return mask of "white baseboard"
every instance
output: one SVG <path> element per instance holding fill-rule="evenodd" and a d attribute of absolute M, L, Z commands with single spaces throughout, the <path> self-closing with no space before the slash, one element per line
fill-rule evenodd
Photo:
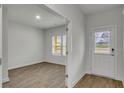
<path fill-rule="evenodd" d="M 27 64 L 23 64 L 17 65 L 13 67 L 9 67 L 8 70 L 11 70 L 23 67 L 32 65 L 44 62 L 45 61 L 38 61 L 36 62 L 32 62 Z"/>
<path fill-rule="evenodd" d="M 46 62 L 56 64 L 60 65 L 64 65 L 66 64 L 56 62 L 54 61 L 55 62 L 48 60 L 43 61 Z"/>
<path fill-rule="evenodd" d="M 55 61 L 44 59 L 43 60 L 35 62 L 32 62 L 24 64 L 20 64 L 9 67 L 8 66 L 8 70 L 10 70 L 23 67 L 31 65 L 40 63 L 45 62 L 56 64 L 63 65 L 65 65 L 65 63 L 60 63 L 56 61 Z"/>
<path fill-rule="evenodd" d="M 81 79 L 85 74 L 86 73 L 82 73 L 72 84 L 71 87 L 73 88 Z"/>
<path fill-rule="evenodd" d="M 2 79 L 2 83 L 4 83 L 10 81 L 9 78 L 10 77 L 6 77 Z"/>
<path fill-rule="evenodd" d="M 87 71 L 86 74 L 92 74 L 91 71 Z"/>

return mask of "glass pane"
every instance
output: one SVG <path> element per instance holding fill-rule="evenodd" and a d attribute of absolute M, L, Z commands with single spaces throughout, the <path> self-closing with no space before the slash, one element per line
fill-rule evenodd
<path fill-rule="evenodd" d="M 102 53 L 107 54 L 105 53 L 109 54 L 111 52 L 110 49 L 110 31 L 106 31 L 102 32 L 95 32 L 95 53 Z"/>
<path fill-rule="evenodd" d="M 55 55 L 60 56 L 61 54 L 61 36 L 53 36 L 52 39 L 52 54 Z"/>
<path fill-rule="evenodd" d="M 64 35 L 63 38 L 63 48 L 62 52 L 63 56 L 66 56 L 66 35 Z"/>

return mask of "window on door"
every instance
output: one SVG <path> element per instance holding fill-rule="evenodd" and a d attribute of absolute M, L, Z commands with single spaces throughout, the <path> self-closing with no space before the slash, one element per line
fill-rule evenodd
<path fill-rule="evenodd" d="M 63 36 L 59 35 L 54 35 L 56 36 L 52 36 L 52 55 L 57 56 L 66 56 L 66 35 L 61 35 Z"/>
<path fill-rule="evenodd" d="M 111 35 L 109 34 L 111 34 L 110 31 L 103 31 L 99 32 L 95 32 L 95 53 L 109 54 L 111 53 L 110 42 Z"/>

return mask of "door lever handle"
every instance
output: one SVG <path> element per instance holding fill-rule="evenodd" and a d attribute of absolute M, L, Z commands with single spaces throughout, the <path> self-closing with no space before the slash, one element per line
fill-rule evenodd
<path fill-rule="evenodd" d="M 114 48 L 110 49 L 112 50 L 112 56 L 114 56 L 114 53 L 115 49 Z"/>
<path fill-rule="evenodd" d="M 114 50 L 116 49 L 112 48 L 112 52 L 114 52 Z"/>

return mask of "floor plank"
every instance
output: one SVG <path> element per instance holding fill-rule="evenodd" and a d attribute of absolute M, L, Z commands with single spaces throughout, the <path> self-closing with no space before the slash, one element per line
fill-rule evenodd
<path fill-rule="evenodd" d="M 115 80 L 108 78 L 96 76 L 94 75 L 86 74 L 75 86 L 75 88 L 123 88 L 122 82 L 117 80 Z"/>
<path fill-rule="evenodd" d="M 37 64 L 24 67 L 12 70 L 9 71 L 10 82 L 4 83 L 3 86 L 5 88 L 64 88 L 65 86 L 65 66 L 61 65 L 54 64 L 43 62 L 45 63 L 41 63 Z"/>
<path fill-rule="evenodd" d="M 41 63 L 24 67 L 12 70 L 9 71 L 10 82 L 4 83 L 3 86 L 5 88 L 65 88 L 65 66 L 53 64 L 44 62 L 45 63 Z M 96 76 L 94 75 L 87 74 L 76 84 L 75 88 L 122 88 L 123 86 L 121 81 L 119 81 L 108 78 Z"/>

